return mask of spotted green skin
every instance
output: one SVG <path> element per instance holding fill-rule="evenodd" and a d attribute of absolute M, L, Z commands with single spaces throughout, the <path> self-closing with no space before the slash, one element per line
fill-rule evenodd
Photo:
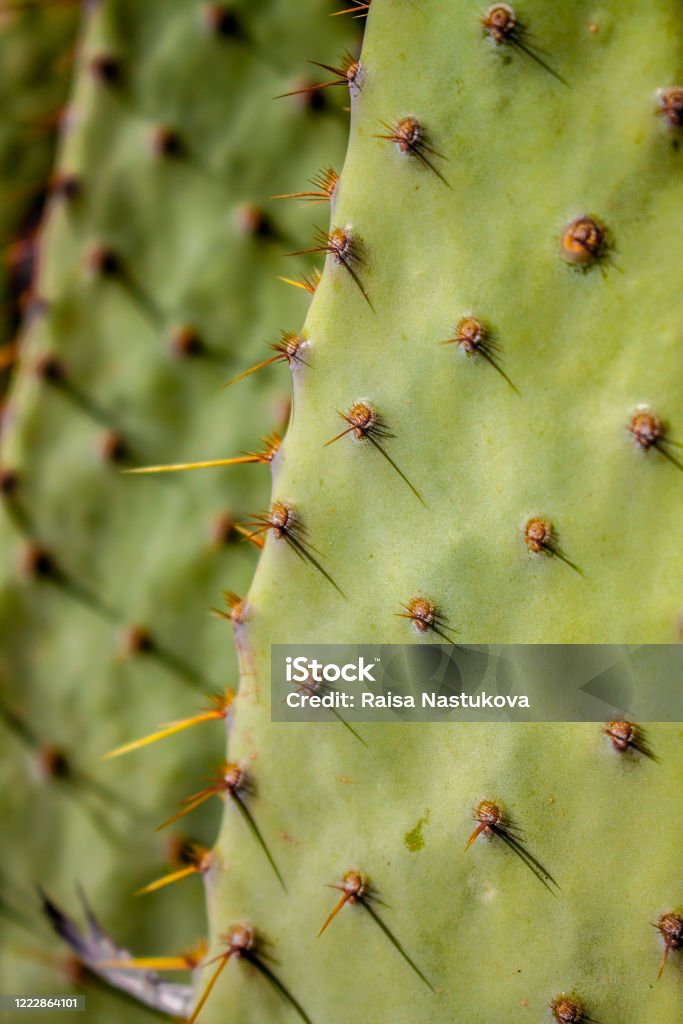
<path fill-rule="evenodd" d="M 251 807 L 285 878 L 289 892 L 284 895 L 229 805 L 217 846 L 225 869 L 208 881 L 215 956 L 222 948 L 219 938 L 234 922 L 249 921 L 261 928 L 277 961 L 277 975 L 301 1002 L 312 1021 L 392 1020 L 407 1024 L 418 1017 L 432 1024 L 454 1021 L 551 1021 L 548 1002 L 561 992 L 575 991 L 596 1021 L 675 1020 L 681 993 L 680 965 L 674 952 L 661 980 L 655 984 L 662 948 L 652 924 L 682 899 L 675 829 L 662 807 L 679 814 L 682 777 L 680 725 L 651 725 L 648 735 L 662 763 L 618 755 L 597 724 L 358 726 L 369 748 L 365 749 L 341 726 L 271 725 L 266 707 L 241 704 L 231 746 L 232 756 L 249 760 L 260 790 Z M 230 1020 L 291 1022 L 298 1018 L 245 963 L 231 962 L 200 1018 L 208 1023 Z M 316 935 L 339 895 L 327 888 L 351 869 L 366 871 L 387 906 L 376 909 L 437 990 L 434 995 L 405 963 L 361 906 L 346 906 L 319 940 Z M 557 880 L 560 890 L 552 896 L 501 841 L 479 838 L 467 852 L 463 849 L 475 825 L 473 810 L 482 799 L 498 799 L 521 827 L 529 850 Z M 424 818 L 422 849 L 411 851 L 408 835 Z M 204 971 L 196 980 L 198 993 L 207 980 Z"/>
<path fill-rule="evenodd" d="M 307 57 L 334 54 L 353 42 L 356 29 L 345 19 L 328 19 L 328 5 L 306 0 L 293 24 L 287 2 L 241 3 L 245 41 L 213 37 L 201 25 L 202 4 L 180 0 L 104 0 L 86 19 L 72 96 L 72 127 L 63 141 L 58 170 L 82 177 L 82 196 L 73 202 L 53 201 L 40 242 L 41 270 L 37 290 L 50 309 L 24 329 L 21 367 L 15 378 L 4 421 L 0 465 L 21 474 L 17 500 L 28 515 L 36 540 L 48 548 L 70 582 L 88 590 L 108 611 L 78 601 L 48 580 L 24 579 L 17 566 L 27 539 L 3 507 L 0 565 L 1 678 L 3 704 L 20 713 L 41 740 L 61 746 L 76 767 L 113 792 L 110 799 L 75 786 L 75 794 L 36 775 L 36 753 L 1 723 L 2 741 L 3 899 L 29 917 L 30 933 L 5 918 L 0 991 L 46 993 L 74 991 L 58 970 L 38 958 L 65 952 L 37 914 L 36 883 L 69 910 L 74 910 L 74 880 L 80 880 L 97 914 L 116 940 L 142 954 L 181 953 L 207 930 L 201 884 L 194 879 L 142 900 L 133 891 L 166 872 L 169 833 L 212 845 L 218 809 L 210 806 L 174 829 L 153 833 L 184 795 L 200 788 L 210 766 L 220 759 L 225 735 L 220 723 L 207 725 L 129 757 L 101 764 L 101 754 L 170 720 L 189 716 L 206 703 L 203 694 L 237 684 L 237 664 L 227 624 L 209 614 L 227 588 L 244 594 L 258 554 L 249 544 L 212 542 L 213 518 L 228 511 L 239 521 L 268 503 L 268 467 L 252 466 L 153 478 L 122 476 L 124 466 L 226 456 L 262 447 L 258 437 L 283 424 L 291 384 L 285 367 L 270 367 L 224 393 L 223 382 L 270 353 L 265 343 L 302 319 L 308 296 L 276 280 L 311 268 L 305 260 L 284 262 L 282 252 L 295 248 L 301 215 L 295 204 L 269 202 L 272 193 L 294 191 L 323 164 L 341 160 L 347 131 L 341 96 L 318 114 L 294 102 L 271 103 L 271 97 L 292 87 Z M 62 359 L 73 387 L 114 422 L 131 449 L 128 462 L 107 465 L 97 453 L 105 428 L 58 389 L 35 377 L 35 362 L 47 352 Z M 202 676 L 194 687 L 149 653 L 121 658 L 121 633 L 135 624 L 146 625 L 159 643 Z M 99 280 L 85 269 L 86 256 L 95 243 L 116 249 L 139 295 L 115 278 Z M 89 986 L 89 1018 L 140 1022 L 151 1014 Z M 179 360 L 169 354 L 169 332 L 183 323 L 194 325 L 206 343 L 207 357 Z M 182 134 L 189 156 L 166 160 L 150 151 L 150 131 L 166 123 Z M 92 80 L 90 57 L 104 53 L 119 55 L 125 75 L 120 90 Z M 275 238 L 244 235 L 238 223 L 244 203 L 262 205 L 272 222 Z M 137 814 L 120 809 L 118 800 L 130 801 Z"/>
<path fill-rule="evenodd" d="M 568 87 L 520 51 L 496 50 L 480 26 L 481 5 L 373 0 L 362 54 L 363 80 L 352 98 L 352 135 L 331 218 L 362 241 L 361 277 L 374 307 L 373 313 L 347 272 L 330 257 L 304 327 L 308 363 L 296 372 L 294 416 L 274 469 L 273 498 L 295 507 L 324 566 L 347 595 L 345 600 L 283 541 L 269 537 L 248 597 L 249 609 L 238 638 L 247 655 L 228 756 L 249 765 L 259 791 L 250 805 L 288 884 L 284 895 L 228 802 L 216 851 L 224 868 L 208 881 L 213 956 L 232 922 L 251 921 L 271 943 L 279 974 L 316 1024 L 358 1021 L 429 1022 L 552 1021 L 549 1001 L 562 992 L 579 995 L 591 1019 L 624 1024 L 676 1018 L 681 996 L 680 958 L 673 952 L 661 981 L 655 980 L 663 948 L 652 923 L 682 902 L 675 821 L 681 816 L 681 724 L 648 727 L 660 763 L 615 751 L 599 724 L 361 726 L 367 749 L 340 726 L 273 725 L 268 710 L 271 643 L 434 641 L 396 613 L 415 595 L 430 596 L 465 643 L 664 643 L 676 640 L 681 597 L 681 474 L 659 452 L 637 452 L 625 429 L 633 408 L 645 402 L 671 423 L 671 438 L 683 437 L 683 384 L 675 368 L 683 321 L 683 303 L 665 270 L 680 263 L 681 150 L 657 113 L 657 90 L 683 78 L 679 4 L 575 2 L 556 8 L 530 0 L 520 9 L 533 44 Z M 232 960 L 202 1014 L 204 1023 L 294 1021 L 297 1016 L 246 963 Z M 384 900 L 383 919 L 437 989 L 432 995 L 361 907 L 346 907 L 319 940 L 315 936 L 338 895 L 326 888 L 352 869 L 367 872 Z M 499 799 L 524 831 L 525 842 L 561 886 L 554 898 L 500 841 L 480 839 L 464 852 L 481 799 Z M 360 398 L 372 402 L 395 435 L 385 447 L 424 498 L 424 507 L 370 444 L 349 437 L 323 448 L 342 427 L 338 414 Z M 571 218 L 588 213 L 604 220 L 613 243 L 606 261 L 586 273 L 564 264 L 560 236 Z M 438 344 L 467 313 L 493 324 L 503 366 L 519 394 L 487 363 Z M 419 117 L 444 160 L 433 159 L 451 186 L 382 139 L 379 123 L 407 115 Z M 584 575 L 552 556 L 527 552 L 520 529 L 535 514 L 551 518 L 562 549 Z"/>
<path fill-rule="evenodd" d="M 681 151 L 657 114 L 656 90 L 683 77 L 680 25 L 670 4 L 569 4 L 563 19 L 544 4 L 528 4 L 523 13 L 537 47 L 570 83 L 568 89 L 522 54 L 513 53 L 508 64 L 482 34 L 477 5 L 458 4 L 458 10 L 380 0 L 372 10 L 363 52 L 364 85 L 354 101 L 351 140 L 332 216 L 335 225 L 349 225 L 361 240 L 366 264 L 359 270 L 376 310 L 374 315 L 345 271 L 331 261 L 304 327 L 310 343 L 273 496 L 296 504 L 325 566 L 352 599 L 346 602 L 275 543 L 268 546 L 250 597 L 257 608 L 267 603 L 281 622 L 281 606 L 318 608 L 316 617 L 297 615 L 296 640 L 401 642 L 411 639 L 411 625 L 393 614 L 410 598 L 425 592 L 469 642 L 674 642 L 678 635 L 683 560 L 676 528 L 681 512 L 682 474 L 656 451 L 638 452 L 625 430 L 631 414 L 642 402 L 669 421 L 671 438 L 683 442 L 683 382 L 675 371 L 683 324 L 683 302 L 666 271 L 680 260 Z M 337 413 L 359 398 L 370 399 L 396 437 L 385 445 L 429 506 L 425 510 L 372 446 L 348 437 L 325 450 L 321 446 L 343 427 Z M 614 249 L 604 265 L 583 273 L 560 258 L 560 236 L 569 219 L 588 212 L 605 220 Z M 419 117 L 445 159 L 437 163 L 452 187 L 379 138 L 380 124 L 407 114 Z M 501 364 L 520 392 L 516 394 L 486 361 L 439 344 L 465 314 L 475 314 L 494 326 Z M 529 556 L 520 533 L 529 516 L 548 516 L 564 552 L 585 573 L 583 578 L 556 558 Z M 629 67 L 627 88 L 619 68 Z"/>

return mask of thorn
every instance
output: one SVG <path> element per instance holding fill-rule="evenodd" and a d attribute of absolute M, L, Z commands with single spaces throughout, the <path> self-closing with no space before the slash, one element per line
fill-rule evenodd
<path fill-rule="evenodd" d="M 190 847 L 188 855 L 190 862 L 186 867 L 179 869 L 151 882 L 137 891 L 136 895 L 148 894 L 198 873 L 203 874 L 210 868 L 212 861 L 212 854 L 210 850 L 202 846 L 194 844 Z"/>
<path fill-rule="evenodd" d="M 636 447 L 642 452 L 646 452 L 654 448 L 676 467 L 683 470 L 683 464 L 670 448 L 683 448 L 680 443 L 667 437 L 667 426 L 659 416 L 649 410 L 644 406 L 640 406 L 633 415 L 628 425 L 628 430 Z"/>
<path fill-rule="evenodd" d="M 491 827 L 482 821 L 474 830 L 470 836 L 465 846 L 465 850 L 466 852 L 475 841 L 482 832 L 486 832 Z"/>
<path fill-rule="evenodd" d="M 428 136 L 419 121 L 412 117 L 406 117 L 398 120 L 394 126 L 381 120 L 380 123 L 386 130 L 388 134 L 377 135 L 376 138 L 386 140 L 396 144 L 401 153 L 413 156 L 440 179 L 450 189 L 450 184 L 430 159 L 429 155 L 443 160 L 445 157 L 430 146 Z"/>
<path fill-rule="evenodd" d="M 339 85 L 346 85 L 350 89 L 356 84 L 361 68 L 360 61 L 356 59 L 347 51 L 341 56 L 339 66 L 333 66 L 313 61 L 308 62 L 317 67 L 328 71 L 335 76 L 331 81 L 320 83 L 315 83 L 302 88 L 278 95 L 274 98 L 284 98 L 313 92 Z"/>
<path fill-rule="evenodd" d="M 394 437 L 375 410 L 366 401 L 358 401 L 353 404 L 347 413 L 337 410 L 338 414 L 349 426 L 327 442 L 323 447 L 329 446 L 351 432 L 357 440 L 368 440 L 382 455 L 407 485 L 411 491 L 426 508 L 426 505 L 421 495 L 379 442 Z"/>
<path fill-rule="evenodd" d="M 233 793 L 233 798 L 235 803 L 258 844 L 261 848 L 284 891 L 286 892 L 287 888 L 283 878 L 254 819 L 245 803 L 237 793 Z"/>
<path fill-rule="evenodd" d="M 621 753 L 633 749 L 655 762 L 659 762 L 659 758 L 655 754 L 649 744 L 643 729 L 636 723 L 621 721 L 614 721 L 606 724 L 602 732 L 609 737 L 614 748 Z"/>
<path fill-rule="evenodd" d="M 217 609 L 213 610 L 214 614 L 219 617 L 228 620 L 234 625 L 240 625 L 244 622 L 245 606 L 245 601 L 232 591 L 223 591 L 223 597 L 228 608 L 228 612 Z"/>
<path fill-rule="evenodd" d="M 284 880 L 256 823 L 242 797 L 242 793 L 248 794 L 253 788 L 251 780 L 240 766 L 233 762 L 227 762 L 222 767 L 211 785 L 205 789 L 188 797 L 181 801 L 181 810 L 158 826 L 156 832 L 161 830 L 190 812 L 215 795 L 232 799 L 256 841 L 261 848 L 282 887 L 286 891 Z"/>
<path fill-rule="evenodd" d="M 205 941 L 198 945 L 196 949 L 176 956 L 168 956 L 102 960 L 94 963 L 93 967 L 102 970 L 110 969 L 114 970 L 171 971 L 195 970 L 206 955 L 207 945 Z"/>
<path fill-rule="evenodd" d="M 221 467 L 243 464 L 269 464 L 279 449 L 282 439 L 277 433 L 273 433 L 261 439 L 265 446 L 264 450 L 257 452 L 246 452 L 238 457 L 187 463 L 160 465 L 140 467 L 124 470 L 123 472 L 130 475 L 137 474 L 147 474 L 182 471 L 188 470 Z"/>
<path fill-rule="evenodd" d="M 227 965 L 232 956 L 239 956 L 241 952 L 236 949 L 230 948 L 227 952 L 221 955 L 218 959 L 218 965 L 207 985 L 187 1024 L 195 1024 L 199 1016 L 222 972 Z M 210 964 L 215 961 L 209 961 Z"/>
<path fill-rule="evenodd" d="M 523 24 L 519 21 L 513 8 L 508 3 L 499 3 L 491 6 L 482 18 L 481 23 L 485 31 L 496 45 L 507 45 L 515 48 L 530 58 L 562 84 L 569 87 L 569 83 L 556 72 L 552 67 L 548 65 L 536 51 L 530 47 L 526 41 L 527 33 Z"/>
<path fill-rule="evenodd" d="M 354 17 L 359 18 L 364 18 L 368 15 L 371 4 L 371 0 L 352 0 L 353 6 L 336 12 L 332 12 L 331 16 L 336 16 L 348 14 L 354 14 Z"/>
<path fill-rule="evenodd" d="M 544 554 L 556 557 L 575 571 L 578 575 L 585 577 L 584 573 L 576 564 L 571 561 L 557 544 L 554 527 L 549 520 L 538 517 L 532 517 L 524 527 L 524 539 L 528 549 L 533 554 Z"/>
<path fill-rule="evenodd" d="M 497 357 L 498 348 L 488 326 L 479 317 L 467 316 L 461 319 L 456 326 L 453 337 L 440 341 L 441 345 L 456 344 L 463 353 L 468 357 L 480 355 L 492 366 L 517 394 L 520 394 L 517 388 L 501 367 Z"/>
<path fill-rule="evenodd" d="M 330 886 L 342 892 L 342 897 L 324 923 L 319 933 L 319 937 L 346 904 L 363 906 L 405 961 L 431 991 L 435 991 L 434 987 L 410 957 L 404 948 L 377 913 L 371 903 L 377 899 L 377 894 L 372 891 L 365 876 L 356 871 L 350 871 L 343 878 L 341 884 Z"/>
<path fill-rule="evenodd" d="M 222 776 L 219 781 L 199 792 L 182 800 L 180 805 L 183 805 L 180 810 L 157 827 L 155 831 L 160 831 L 189 813 L 215 795 L 226 794 L 231 794 L 232 789 Z"/>
<path fill-rule="evenodd" d="M 345 268 L 364 297 L 370 308 L 374 311 L 373 305 L 356 269 L 356 265 L 363 263 L 359 250 L 359 246 L 357 241 L 348 229 L 334 227 L 329 234 L 320 229 L 316 229 L 316 234 L 314 238 L 316 244 L 313 248 L 285 254 L 291 256 L 325 253 L 332 256 L 336 264 Z"/>
<path fill-rule="evenodd" d="M 228 715 L 231 709 L 235 694 L 231 689 L 224 694 L 213 694 L 210 699 L 214 706 L 197 715 L 181 720 L 169 723 L 143 738 L 122 745 L 103 755 L 101 759 L 106 760 L 115 758 L 139 749 L 167 737 L 199 724 L 210 721 L 225 719 Z"/>
<path fill-rule="evenodd" d="M 300 198 L 309 200 L 314 203 L 323 202 L 331 202 L 333 198 L 339 181 L 339 177 L 335 170 L 331 167 L 327 167 L 320 172 L 316 177 L 309 181 L 314 187 L 315 191 L 310 191 L 304 192 L 273 195 L 271 199 L 285 199 Z"/>
<path fill-rule="evenodd" d="M 235 525 L 235 530 L 256 547 L 261 551 L 265 546 L 265 539 L 261 536 L 255 534 L 241 524 L 237 523 Z"/>
<path fill-rule="evenodd" d="M 316 268 L 310 276 L 302 275 L 299 281 L 292 279 L 278 276 L 278 280 L 305 291 L 312 295 L 315 293 L 322 276 L 321 272 Z"/>
<path fill-rule="evenodd" d="M 276 354 L 243 372 L 222 386 L 226 388 L 264 367 L 278 361 L 288 361 L 291 370 L 296 364 L 304 362 L 299 351 L 305 340 L 302 335 L 281 330 L 281 338 L 279 342 L 271 343 L 270 347 Z"/>
<path fill-rule="evenodd" d="M 360 872 L 352 871 L 346 874 L 342 880 L 341 884 L 329 887 L 337 889 L 342 893 L 342 896 L 336 905 L 327 917 L 318 933 L 318 938 L 322 935 L 332 921 L 346 904 L 347 902 L 353 905 L 360 902 L 366 887 L 366 882 L 364 877 Z"/>
<path fill-rule="evenodd" d="M 314 696 L 318 696 L 325 693 L 333 693 L 333 687 L 327 682 L 323 680 L 318 681 L 313 679 L 309 676 L 307 680 L 299 684 L 295 684 L 298 693 L 306 693 Z M 369 746 L 363 738 L 342 715 L 337 708 L 333 707 L 328 708 L 338 720 L 364 747 Z M 286 698 L 282 698 L 284 703 Z"/>
<path fill-rule="evenodd" d="M 263 962 L 259 957 L 257 937 L 253 928 L 244 924 L 232 925 L 229 932 L 221 937 L 226 949 L 203 966 L 219 963 L 207 985 L 187 1024 L 195 1024 L 223 970 L 231 959 L 243 959 L 260 972 L 273 988 L 280 993 L 306 1024 L 313 1024 L 301 1006 L 282 983 Z"/>
<path fill-rule="evenodd" d="M 455 641 L 447 634 L 458 632 L 447 625 L 448 620 L 427 597 L 415 597 L 407 604 L 401 605 L 406 611 L 394 613 L 399 617 L 411 620 L 417 632 L 424 633 L 430 630 L 449 643 L 455 645 Z"/>
<path fill-rule="evenodd" d="M 552 876 L 528 850 L 522 840 L 514 834 L 520 830 L 507 819 L 501 806 L 493 801 L 482 800 L 475 811 L 475 817 L 478 822 L 465 847 L 466 851 L 481 834 L 489 840 L 496 836 L 500 838 L 522 861 L 542 884 L 552 895 L 557 895 L 549 883 L 559 889 L 558 883 Z"/>
<path fill-rule="evenodd" d="M 319 553 L 305 538 L 305 531 L 294 508 L 278 500 L 272 503 L 268 512 L 252 516 L 252 522 L 236 526 L 244 534 L 245 538 L 260 547 L 264 545 L 263 534 L 271 530 L 276 539 L 283 539 L 298 556 L 311 565 L 343 596 L 345 595 L 336 582 L 311 552 Z"/>

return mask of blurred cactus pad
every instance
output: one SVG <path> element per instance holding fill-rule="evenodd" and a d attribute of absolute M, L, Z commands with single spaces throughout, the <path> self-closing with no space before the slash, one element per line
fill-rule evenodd
<path fill-rule="evenodd" d="M 21 892 L 38 881 L 67 901 L 71 879 L 79 876 L 111 934 L 141 956 L 186 950 L 203 931 L 201 885 L 194 878 L 135 902 L 129 893 L 163 869 L 164 847 L 150 832 L 186 796 L 175 834 L 213 846 L 203 872 L 210 925 L 208 961 L 192 978 L 201 1023 L 350 1022 L 673 1022 L 681 999 L 681 726 L 654 723 L 358 726 L 273 725 L 268 701 L 272 643 L 667 643 L 679 640 L 683 573 L 680 528 L 683 487 L 683 299 L 674 282 L 682 254 L 683 4 L 649 0 L 481 5 L 440 0 L 216 4 L 106 0 L 90 8 L 59 167 L 83 186 L 54 200 L 43 235 L 37 311 L 28 327 L 7 410 L 3 444 L 5 505 L 12 532 L 1 593 L 7 720 L 20 755 L 3 772 L 16 846 L 4 867 Z M 59 746 L 117 800 L 79 790 L 118 831 L 107 841 L 28 773 L 43 748 L 32 732 Z M 195 710 L 192 693 L 236 687 L 226 756 L 216 747 L 221 727 L 208 724 L 101 767 L 97 754 Z M 119 469 L 252 452 L 275 429 L 285 440 L 258 465 L 146 477 L 122 476 Z M 318 287 L 288 288 L 276 278 L 311 272 L 308 264 L 281 261 L 291 251 L 326 258 Z M 229 589 L 235 655 L 207 611 Z M 26 938 L 12 946 L 14 975 L 25 989 L 45 968 L 17 967 Z M 313 191 L 312 215 L 269 196 Z M 221 514 L 223 544 L 209 526 Z"/>
<path fill-rule="evenodd" d="M 37 914 L 36 884 L 65 904 L 73 903 L 77 881 L 119 941 L 160 953 L 193 947 L 207 928 L 200 883 L 142 898 L 132 895 L 141 886 L 184 862 L 187 842 L 212 843 L 214 813 L 154 835 L 187 786 L 199 788 L 209 760 L 221 757 L 222 730 L 210 724 L 142 754 L 102 764 L 99 758 L 114 746 L 205 707 L 208 695 L 239 684 L 229 625 L 210 613 L 224 608 L 223 591 L 246 592 L 258 554 L 234 526 L 269 501 L 269 468 L 258 464 L 141 478 L 121 472 L 145 464 L 235 457 L 265 448 L 260 436 L 285 428 L 291 396 L 287 369 L 276 364 L 225 392 L 224 382 L 269 355 L 283 328 L 301 322 L 309 295 L 278 280 L 311 273 L 310 259 L 286 261 L 282 254 L 298 247 L 303 212 L 293 203 L 271 201 L 272 194 L 294 191 L 326 163 L 342 161 L 348 130 L 345 97 L 331 94 L 324 104 L 271 100 L 308 77 L 305 59 L 355 46 L 359 28 L 352 19 L 327 17 L 333 6 L 305 0 L 292 20 L 289 3 L 242 4 L 237 16 L 231 7 L 180 0 L 108 0 L 82 6 L 81 38 L 56 169 L 43 172 L 57 183 L 37 239 L 38 269 L 31 286 L 32 303 L 19 339 L 19 361 L 2 415 L 0 583 L 0 712 L 3 842 L 0 913 L 4 936 L 0 991 L 53 993 L 68 986 L 73 967 Z M 81 5 L 46 2 L 21 18 L 0 18 L 0 43 L 15 46 L 19 25 L 29 31 L 80 12 Z M 87 987 L 89 1020 L 146 1021 L 151 1013 Z"/>
<path fill-rule="evenodd" d="M 4 390 L 8 373 L 17 358 L 16 333 L 22 314 L 30 303 L 30 287 L 36 255 L 35 239 L 46 200 L 58 183 L 53 177 L 56 143 L 70 83 L 79 22 L 79 5 L 71 0 L 60 3 L 38 3 L 20 0 L 0 5 L 0 50 L 2 115 L 0 119 L 0 243 L 2 250 L 0 269 L 0 390 Z"/>

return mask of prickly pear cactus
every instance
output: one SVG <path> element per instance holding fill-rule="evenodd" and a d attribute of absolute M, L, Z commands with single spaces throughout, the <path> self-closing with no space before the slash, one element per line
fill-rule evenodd
<path fill-rule="evenodd" d="M 22 357 L 4 417 L 2 442 L 1 689 L 3 829 L 16 838 L 3 850 L 1 910 L 6 924 L 1 991 L 53 993 L 71 982 L 56 971 L 64 962 L 59 946 L 39 920 L 35 885 L 68 904 L 78 879 L 99 914 L 120 940 L 161 954 L 194 947 L 207 928 L 199 883 L 139 898 L 133 893 L 169 869 L 184 867 L 188 841 L 210 846 L 215 832 L 213 812 L 155 835 L 154 828 L 169 814 L 183 786 L 200 786 L 206 758 L 219 760 L 224 732 L 209 723 L 149 752 L 101 763 L 104 752 L 165 722 L 195 714 L 211 694 L 237 686 L 237 664 L 226 623 L 209 613 L 224 608 L 223 590 L 243 594 L 253 571 L 256 549 L 241 541 L 234 525 L 268 501 L 268 466 L 240 465 L 204 472 L 137 478 L 122 471 L 143 465 L 262 451 L 260 436 L 284 428 L 290 393 L 287 371 L 275 365 L 225 393 L 222 383 L 268 354 L 282 327 L 300 321 L 307 294 L 276 279 L 311 269 L 305 261 L 285 263 L 281 252 L 295 248 L 296 204 L 269 202 L 270 194 L 291 190 L 325 164 L 342 157 L 347 125 L 341 101 L 271 103 L 271 96 L 296 86 L 307 56 L 342 50 L 354 40 L 353 22 L 323 16 L 315 2 L 299 5 L 303 23 L 290 24 L 283 4 L 243 5 L 237 16 L 222 5 L 164 1 L 109 0 L 89 7 L 57 176 L 66 185 L 54 195 L 39 243 L 38 303 L 22 337 Z M 146 1011 L 112 1004 L 113 994 L 87 988 L 92 1019 L 146 1020 Z"/>
<path fill-rule="evenodd" d="M 394 1020 L 558 1022 L 673 1020 L 680 1002 L 681 895 L 677 834 L 681 787 L 680 726 L 618 723 L 359 727 L 362 742 L 338 723 L 320 727 L 271 724 L 269 702 L 270 644 L 280 642 L 666 642 L 676 638 L 681 554 L 673 530 L 680 515 L 681 384 L 674 371 L 682 305 L 662 270 L 680 258 L 680 26 L 670 3 L 566 3 L 560 12 L 533 0 L 523 7 L 378 0 L 350 4 L 350 15 L 369 15 L 361 58 L 319 56 L 330 82 L 349 92 L 352 137 L 339 181 L 325 174 L 312 187 L 330 200 L 331 216 L 311 243 L 286 243 L 328 256 L 304 326 L 287 328 L 275 356 L 292 370 L 294 406 L 284 443 L 272 459 L 273 491 L 244 528 L 263 554 L 244 604 L 231 604 L 241 683 L 231 711 L 227 758 L 169 821 L 224 803 L 223 825 L 209 856 L 201 861 L 211 925 L 209 951 L 194 975 L 194 1011 L 187 993 L 183 1016 L 211 1022 Z M 291 117 L 305 84 L 283 82 L 278 118 Z M 200 430 L 205 408 L 192 407 L 186 421 Z M 226 399 L 239 418 L 239 381 Z M 177 771 L 178 799 L 193 792 Z M 182 918 L 186 889 L 172 906 Z M 187 571 L 175 578 L 187 596 Z"/>
<path fill-rule="evenodd" d="M 683 308 L 661 268 L 680 262 L 681 126 L 673 88 L 682 81 L 680 10 L 664 3 L 525 3 L 523 7 L 373 0 L 359 66 L 346 66 L 352 113 L 351 143 L 323 234 L 313 244 L 329 258 L 302 332 L 306 364 L 294 365 L 294 417 L 274 466 L 272 506 L 255 527 L 267 538 L 237 638 L 247 653 L 228 760 L 247 766 L 257 791 L 250 804 L 288 887 L 284 894 L 228 800 L 208 887 L 213 955 L 226 965 L 201 1011 L 200 1021 L 294 1020 L 298 1011 L 263 982 L 235 924 L 261 929 L 283 982 L 311 1021 L 557 1021 L 673 1019 L 680 1004 L 680 876 L 675 832 L 661 826 L 661 807 L 681 807 L 680 726 L 652 725 L 649 736 L 660 763 L 598 724 L 364 727 L 365 749 L 342 727 L 278 726 L 269 722 L 268 687 L 271 643 L 432 641 L 493 642 L 666 642 L 676 639 L 682 558 L 674 527 L 681 515 L 682 378 L 675 372 Z M 343 907 L 318 939 L 317 934 L 339 898 Z M 197 994 L 205 993 L 212 967 L 196 977 Z"/>
<path fill-rule="evenodd" d="M 498 40 L 483 26 L 478 5 L 441 6 L 380 0 L 371 7 L 360 69 L 351 90 L 352 130 L 348 154 L 332 205 L 328 265 L 305 324 L 306 365 L 297 368 L 294 419 L 275 472 L 274 498 L 292 504 L 326 568 L 350 598 L 345 602 L 278 542 L 268 543 L 250 596 L 269 639 L 406 642 L 415 633 L 395 612 L 425 592 L 464 638 L 471 642 L 669 642 L 677 639 L 682 558 L 675 536 L 681 509 L 682 384 L 675 368 L 683 309 L 661 269 L 680 256 L 680 226 L 672 212 L 681 202 L 681 130 L 663 98 L 682 78 L 680 25 L 669 4 L 566 5 L 561 16 L 545 4 L 526 4 L 509 35 Z M 422 504 L 377 449 L 379 443 L 423 498 Z M 297 615 L 295 630 L 283 611 L 316 606 L 317 616 Z M 378 423 L 352 417 L 353 408 L 361 399 Z M 324 449 L 323 444 L 354 424 L 345 437 Z M 405 136 L 407 118 L 414 122 L 415 141 Z M 580 240 L 593 223 L 597 237 Z"/>

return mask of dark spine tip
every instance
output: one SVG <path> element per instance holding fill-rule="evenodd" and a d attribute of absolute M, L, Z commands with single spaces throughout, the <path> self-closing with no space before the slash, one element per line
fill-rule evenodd
<path fill-rule="evenodd" d="M 315 88 L 317 83 L 312 78 L 298 79 L 292 86 L 293 94 L 289 98 L 294 101 L 299 108 L 315 113 L 321 113 L 329 110 L 329 102 L 324 90 Z"/>

